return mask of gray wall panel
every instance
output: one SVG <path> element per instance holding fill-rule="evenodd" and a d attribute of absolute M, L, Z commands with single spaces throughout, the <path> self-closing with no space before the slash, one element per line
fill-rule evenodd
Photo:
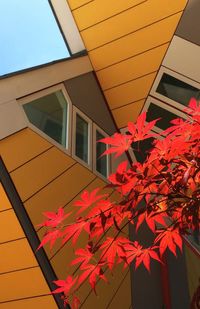
<path fill-rule="evenodd" d="M 133 264 L 131 268 L 132 301 L 132 305 L 134 309 L 159 309 L 163 308 L 163 297 L 161 277 L 161 267 L 159 263 L 151 260 L 151 271 L 150 275 L 144 267 L 144 265 L 140 266 L 135 272 Z M 143 224 L 136 235 L 130 224 L 130 238 L 132 241 L 137 240 L 145 247 L 151 246 L 154 237 L 153 233 L 149 229 L 146 224 Z"/>
<path fill-rule="evenodd" d="M 178 26 L 175 34 L 189 41 L 198 45 L 200 45 L 200 37 L 199 33 L 200 25 L 200 16 L 199 18 L 200 12 L 200 1 L 198 0 L 189 0 L 189 1 L 183 14 Z"/>
<path fill-rule="evenodd" d="M 188 288 L 187 273 L 185 259 L 185 254 L 180 254 L 182 253 L 177 252 L 177 258 L 170 252 L 168 252 L 167 258 L 168 262 L 169 276 L 170 289 L 171 299 L 171 309 L 186 309 L 190 308 L 189 290 Z"/>
<path fill-rule="evenodd" d="M 66 81 L 64 83 L 67 91 L 71 99 L 73 104 L 90 118 L 100 127 L 106 132 L 110 135 L 116 132 L 116 128 L 113 120 L 101 91 L 94 75 L 92 72 L 91 72 Z"/>

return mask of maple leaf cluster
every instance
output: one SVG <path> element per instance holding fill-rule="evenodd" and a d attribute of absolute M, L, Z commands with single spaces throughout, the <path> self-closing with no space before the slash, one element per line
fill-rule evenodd
<path fill-rule="evenodd" d="M 107 185 L 119 193 L 119 201 L 112 201 L 108 194 L 100 194 L 100 188 L 95 189 L 91 192 L 85 191 L 81 194 L 80 200 L 76 201 L 74 207 L 76 214 L 74 222 L 68 223 L 68 216 L 72 213 L 65 213 L 61 207 L 57 213 L 45 213 L 47 220 L 40 225 L 48 229 L 39 247 L 49 242 L 51 248 L 59 238 L 63 245 L 71 241 L 74 248 L 81 233 L 86 233 L 88 240 L 84 248 L 76 248 L 74 255 L 74 259 L 71 264 L 79 267 L 78 274 L 70 275 L 64 280 L 58 280 L 54 282 L 57 288 L 53 293 L 64 293 L 63 299 L 66 304 L 71 301 L 73 308 L 79 308 L 79 300 L 76 293 L 84 282 L 88 281 L 95 292 L 97 279 L 107 281 L 106 274 L 108 270 L 112 271 L 118 264 L 122 264 L 126 267 L 133 263 L 137 269 L 142 263 L 150 273 L 150 263 L 152 258 L 162 263 L 163 254 L 169 249 L 175 256 L 178 249 L 182 250 L 182 237 L 195 231 L 199 231 L 200 223 L 200 104 L 193 98 L 185 111 L 189 117 L 185 120 L 181 119 L 172 120 L 170 128 L 162 132 L 162 136 L 150 133 L 157 120 L 146 123 L 146 113 L 142 113 L 135 124 L 128 123 L 128 132 L 124 134 L 117 133 L 112 137 L 106 137 L 100 141 L 110 146 L 104 154 L 114 154 L 118 156 L 128 150 L 133 143 L 154 137 L 152 148 L 148 153 L 146 160 L 142 163 L 135 162 L 129 165 L 127 161 L 120 163 L 115 173 L 109 176 L 110 185 Z M 124 231 L 131 224 L 137 235 L 137 231 L 144 222 L 155 237 L 150 247 L 145 247 L 136 240 L 132 241 Z M 106 234 L 112 230 L 111 236 Z"/>

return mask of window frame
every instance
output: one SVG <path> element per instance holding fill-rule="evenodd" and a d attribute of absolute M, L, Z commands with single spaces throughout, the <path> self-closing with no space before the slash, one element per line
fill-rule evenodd
<path fill-rule="evenodd" d="M 63 84 L 60 84 L 53 86 L 31 94 L 19 99 L 17 99 L 17 102 L 21 105 L 24 116 L 27 121 L 27 126 L 40 135 L 48 141 L 66 153 L 70 155 L 71 155 L 71 125 L 72 103 L 68 94 Z M 66 146 L 64 146 L 52 138 L 41 130 L 31 123 L 27 116 L 23 107 L 23 105 L 25 105 L 29 103 L 34 100 L 39 99 L 47 95 L 55 93 L 55 92 L 60 91 L 61 91 L 66 101 L 67 107 L 67 112 L 66 141 Z"/>
<path fill-rule="evenodd" d="M 92 158 L 93 160 L 92 151 L 92 139 L 92 120 L 88 117 L 75 106 L 73 104 L 72 127 L 72 137 L 73 135 L 72 142 L 72 157 L 81 164 L 88 168 L 88 169 L 92 170 Z M 76 117 L 77 113 L 82 118 L 88 123 L 88 163 L 87 163 L 77 156 L 76 155 L 76 148 L 75 150 L 76 144 Z"/>
<path fill-rule="evenodd" d="M 181 117 L 182 118 L 187 119 L 187 117 L 185 113 L 171 106 L 166 103 L 160 101 L 150 96 L 149 96 L 145 103 L 141 112 L 148 112 L 148 109 L 151 103 L 152 103 L 166 110 L 167 111 L 171 112 L 173 114 L 177 115 L 177 118 Z M 156 133 L 160 133 L 165 130 L 158 127 L 156 125 L 153 127 L 153 131 L 158 132 Z M 157 118 L 156 114 L 155 116 L 155 120 Z M 148 122 L 146 121 L 145 123 L 147 124 Z"/>
<path fill-rule="evenodd" d="M 109 135 L 97 125 L 95 124 L 97 123 L 93 123 L 93 172 L 99 177 L 103 178 L 104 181 L 108 182 L 108 178 L 110 174 L 111 170 L 111 157 L 110 155 L 106 155 L 107 159 L 107 177 L 106 177 L 103 175 L 96 169 L 97 165 L 96 163 L 97 159 L 96 146 L 97 141 L 96 138 L 96 133 L 97 131 L 105 137 L 109 137 Z M 110 146 L 106 145 L 106 149 L 110 148 L 108 147 Z"/>
<path fill-rule="evenodd" d="M 175 107 L 180 110 L 184 110 L 187 106 L 186 106 L 171 99 L 157 92 L 156 90 L 161 80 L 164 73 L 165 73 L 179 80 L 188 84 L 189 85 L 199 89 L 200 91 L 200 85 L 199 83 L 184 76 L 169 69 L 165 67 L 161 67 L 161 68 L 155 80 L 150 92 L 150 96 L 156 97 L 157 98 L 165 102 L 173 107 Z"/>

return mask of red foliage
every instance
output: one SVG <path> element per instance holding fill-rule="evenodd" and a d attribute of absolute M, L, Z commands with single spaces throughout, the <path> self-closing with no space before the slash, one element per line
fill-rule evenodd
<path fill-rule="evenodd" d="M 46 227 L 47 231 L 41 243 L 40 247 L 49 242 L 52 247 L 57 239 L 61 237 L 63 244 L 72 240 L 73 247 L 82 231 L 88 235 L 88 241 L 85 247 L 75 250 L 74 259 L 71 264 L 80 266 L 77 277 L 68 276 L 66 280 L 59 280 L 54 283 L 59 286 L 53 293 L 65 292 L 65 303 L 69 302 L 71 296 L 73 308 L 78 308 L 79 304 L 76 293 L 81 286 L 87 279 L 94 290 L 97 280 L 102 279 L 106 282 L 105 271 L 113 270 L 120 263 L 127 267 L 133 262 L 136 269 L 142 263 L 149 272 L 151 259 L 161 262 L 163 255 L 168 248 L 176 256 L 177 249 L 182 250 L 182 236 L 199 229 L 200 225 L 200 143 L 200 106 L 193 98 L 185 112 L 189 115 L 187 120 L 177 119 L 172 121 L 172 126 L 163 132 L 161 140 L 156 134 L 151 150 L 148 154 L 147 158 L 142 164 L 137 162 L 130 165 L 126 162 L 122 162 L 118 167 L 116 173 L 109 176 L 110 183 L 108 187 L 115 189 L 121 197 L 118 202 L 112 202 L 106 194 L 97 195 L 100 189 L 96 189 L 91 192 L 83 191 L 81 199 L 75 202 L 75 208 L 82 207 L 78 210 L 75 222 L 64 224 L 64 220 L 71 214 L 64 215 L 64 211 L 60 208 L 57 214 L 49 212 L 43 214 L 48 218 L 40 225 Z M 117 156 L 128 150 L 132 143 L 144 140 L 152 136 L 150 132 L 157 120 L 146 124 L 146 114 L 142 113 L 138 118 L 136 124 L 128 123 L 128 134 L 115 133 L 113 137 L 107 137 L 100 141 L 110 145 L 105 154 L 113 153 Z M 136 235 L 138 228 L 145 222 L 154 236 L 154 240 L 150 246 L 146 248 L 136 240 L 131 242 L 129 238 L 124 232 L 125 226 L 132 225 Z M 105 235 L 110 229 L 114 229 L 112 237 Z M 86 214 L 82 217 L 77 216 L 84 211 Z"/>

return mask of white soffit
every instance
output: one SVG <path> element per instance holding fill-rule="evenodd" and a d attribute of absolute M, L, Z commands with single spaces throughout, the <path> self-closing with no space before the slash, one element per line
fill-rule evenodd
<path fill-rule="evenodd" d="M 86 49 L 84 45 L 77 27 L 70 9 L 68 5 L 66 0 L 51 0 L 51 3 L 53 7 L 55 13 L 57 17 L 61 27 L 66 40 L 69 46 L 72 53 L 73 54 L 77 53 Z"/>
<path fill-rule="evenodd" d="M 0 140 L 26 127 L 27 127 L 27 122 L 22 110 L 17 101 L 14 100 L 3 104 L 0 104 Z"/>
<path fill-rule="evenodd" d="M 92 71 L 93 69 L 90 62 L 88 56 L 83 56 L 74 59 L 70 59 L 54 64 L 47 65 L 42 68 L 36 69 L 6 78 L 0 80 L 0 104 L 28 95 L 32 93 L 54 85 L 75 77 Z"/>
<path fill-rule="evenodd" d="M 200 82 L 200 63 L 199 59 L 200 51 L 200 46 L 199 46 L 181 38 L 177 36 L 174 36 L 172 41 L 167 52 L 162 65 L 170 69 L 187 77 L 196 81 Z"/>

